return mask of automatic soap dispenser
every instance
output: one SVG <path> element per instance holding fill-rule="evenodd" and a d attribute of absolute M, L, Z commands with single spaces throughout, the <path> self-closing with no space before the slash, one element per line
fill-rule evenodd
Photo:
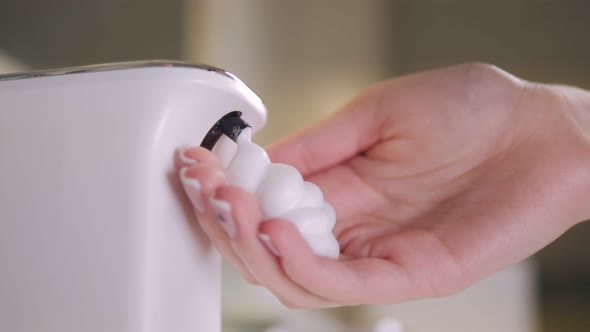
<path fill-rule="evenodd" d="M 238 110 L 255 132 L 265 123 L 266 111 L 260 99 L 236 77 L 218 68 L 170 62 L 135 62 L 32 73 L 0 76 L 0 331 L 21 332 L 220 332 L 220 257 L 203 234 L 192 226 L 193 214 L 182 191 L 174 165 L 178 148 L 198 144 L 213 125 L 228 112 Z"/>

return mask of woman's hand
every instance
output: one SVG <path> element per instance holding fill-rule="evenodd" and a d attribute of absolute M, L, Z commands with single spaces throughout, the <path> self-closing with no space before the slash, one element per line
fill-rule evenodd
<path fill-rule="evenodd" d="M 341 246 L 340 260 L 315 256 L 292 224 L 283 220 L 263 220 L 254 197 L 239 188 L 225 186 L 224 174 L 217 158 L 204 148 L 190 148 L 182 154 L 185 164 L 181 176 L 201 226 L 221 253 L 252 283 L 268 287 L 286 306 L 298 308 L 364 304 L 388 304 L 423 298 L 449 295 L 506 266 L 525 259 L 555 239 L 576 223 L 590 217 L 590 98 L 584 90 L 525 82 L 489 65 L 471 64 L 412 75 L 380 83 L 367 90 L 341 110 L 319 124 L 268 148 L 271 161 L 294 165 L 310 181 L 320 186 L 326 198 L 336 209 L 338 219 L 334 232 Z"/>

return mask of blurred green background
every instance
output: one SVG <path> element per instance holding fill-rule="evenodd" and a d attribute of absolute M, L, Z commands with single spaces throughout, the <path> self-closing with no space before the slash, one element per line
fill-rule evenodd
<path fill-rule="evenodd" d="M 400 1 L 370 0 L 291 1 L 281 0 L 166 0 L 46 0 L 0 0 L 0 71 L 44 69 L 107 62 L 158 58 L 202 62 L 226 68 L 239 76 L 262 97 L 269 109 L 269 123 L 256 139 L 266 143 L 319 119 L 338 107 L 373 82 L 417 71 L 465 62 L 480 61 L 492 63 L 516 75 L 530 80 L 570 84 L 590 89 L 590 2 L 581 0 L 529 1 L 408 0 Z M 478 285 L 457 297 L 384 309 L 365 307 L 324 310 L 290 311 L 283 308 L 264 291 L 246 285 L 228 268 L 224 277 L 224 330 L 229 331 L 262 331 L 277 323 L 293 331 L 345 331 L 364 331 L 382 317 L 396 317 L 411 331 L 589 331 L 590 322 L 590 223 L 579 225 L 536 255 L 533 260 Z M 480 316 L 470 312 L 474 306 L 485 312 Z M 287 331 L 276 326 L 266 331 Z"/>

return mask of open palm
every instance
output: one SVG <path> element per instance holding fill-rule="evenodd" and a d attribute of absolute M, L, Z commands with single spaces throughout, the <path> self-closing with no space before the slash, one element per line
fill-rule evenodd
<path fill-rule="evenodd" d="M 306 179 L 319 185 L 337 212 L 338 220 L 334 231 L 341 247 L 341 258 L 337 260 L 314 256 L 292 224 L 281 220 L 262 221 L 254 198 L 237 188 L 225 187 L 223 177 L 213 157 L 200 150 L 186 151 L 187 156 L 202 162 L 188 169 L 187 174 L 203 183 L 203 195 L 215 193 L 215 198 L 229 203 L 237 232 L 229 237 L 216 220 L 214 209 L 209 204 L 204 212 L 197 211 L 201 226 L 220 250 L 251 282 L 268 287 L 282 302 L 291 307 L 301 307 L 390 303 L 451 294 L 503 267 L 528 257 L 587 216 L 574 197 L 581 197 L 579 182 L 585 173 L 580 165 L 586 165 L 588 143 L 572 127 L 574 121 L 558 108 L 560 99 L 549 87 L 522 81 L 491 66 L 472 64 L 413 75 L 375 85 L 325 121 L 268 148 L 272 161 L 291 164 L 300 170 Z M 257 239 L 260 232 L 270 237 L 273 254 Z"/>

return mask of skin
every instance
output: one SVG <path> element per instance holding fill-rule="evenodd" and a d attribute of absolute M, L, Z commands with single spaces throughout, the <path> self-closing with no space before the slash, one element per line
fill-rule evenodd
<path fill-rule="evenodd" d="M 283 220 L 262 220 L 254 197 L 238 188 L 226 186 L 223 172 L 215 156 L 203 148 L 195 147 L 185 151 L 184 156 L 199 163 L 187 166 L 186 175 L 201 182 L 200 199 L 206 203 L 205 211 L 195 211 L 199 224 L 217 248 L 250 283 L 264 286 L 273 292 L 282 303 L 291 308 L 326 307 L 363 304 L 389 304 L 424 298 L 450 295 L 503 268 L 527 258 L 554 240 L 575 224 L 590 218 L 590 93 L 580 89 L 527 82 L 490 65 L 468 64 L 403 77 L 379 83 L 369 88 L 329 118 L 268 148 L 271 161 L 294 165 L 306 179 L 319 185 L 337 212 L 338 219 L 334 232 L 341 246 L 341 257 L 337 260 L 315 256 L 292 224 Z M 216 218 L 214 209 L 206 198 L 211 196 L 229 203 L 236 230 L 234 238 L 229 236 Z M 258 237 L 259 232 L 268 235 L 278 255 L 273 254 Z"/>

